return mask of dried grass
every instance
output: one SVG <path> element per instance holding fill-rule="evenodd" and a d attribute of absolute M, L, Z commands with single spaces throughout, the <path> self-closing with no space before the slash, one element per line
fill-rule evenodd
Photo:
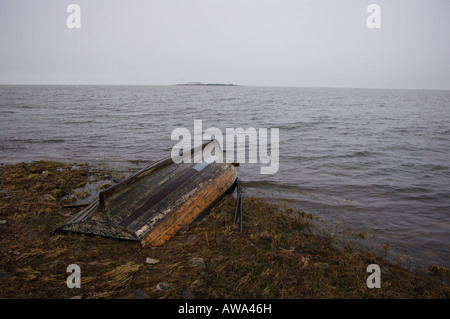
<path fill-rule="evenodd" d="M 135 242 L 70 233 L 49 235 L 49 232 L 77 210 L 66 210 L 61 214 L 62 206 L 76 200 L 73 191 L 88 181 L 105 175 L 105 171 L 93 169 L 86 165 L 49 162 L 34 162 L 1 166 L 0 174 L 0 220 L 7 220 L 1 226 L 0 239 L 1 245 L 0 272 L 11 274 L 0 281 L 0 298 L 69 298 L 76 294 L 86 298 L 132 298 L 136 289 L 144 290 L 150 298 L 180 298 L 185 291 L 199 298 L 450 298 L 448 269 L 433 265 L 428 270 L 428 274 L 408 270 L 368 251 L 357 251 L 348 246 L 344 249 L 337 248 L 329 231 L 318 231 L 315 224 L 317 216 L 294 209 L 285 203 L 272 203 L 259 198 L 244 197 L 243 233 L 240 233 L 240 224 L 234 223 L 235 199 L 230 194 L 202 220 L 182 230 L 162 247 L 143 249 Z M 373 263 L 380 265 L 382 272 L 382 289 L 367 289 L 367 266 Z M 69 289 L 65 283 L 69 273 L 65 270 L 70 263 L 81 267 L 81 289 Z M 155 265 L 144 264 L 147 256 L 161 261 Z M 204 265 L 199 267 L 189 262 L 193 258 L 201 258 Z M 161 283 L 168 283 L 168 289 L 155 289 Z M 358 238 L 364 240 L 364 234 L 356 232 Z M 389 250 L 387 245 L 383 251 L 388 254 Z"/>

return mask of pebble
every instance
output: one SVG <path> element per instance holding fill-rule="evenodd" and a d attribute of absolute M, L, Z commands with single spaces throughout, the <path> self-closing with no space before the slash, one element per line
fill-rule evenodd
<path fill-rule="evenodd" d="M 161 282 L 156 285 L 156 289 L 162 291 L 170 291 L 172 288 L 172 284 L 167 282 Z"/>
<path fill-rule="evenodd" d="M 138 289 L 134 291 L 134 299 L 148 299 L 148 297 L 146 293 L 142 290 L 140 289 Z"/>
<path fill-rule="evenodd" d="M 52 172 L 46 171 L 42 171 L 41 174 L 41 176 L 46 177 L 48 177 L 51 173 Z"/>
<path fill-rule="evenodd" d="M 152 258 L 147 257 L 146 259 L 146 263 L 151 264 L 156 264 L 160 262 L 160 260 Z"/>
<path fill-rule="evenodd" d="M 193 234 L 193 235 L 188 236 L 186 240 L 188 242 L 194 242 L 197 238 L 197 236 Z"/>
<path fill-rule="evenodd" d="M 195 295 L 193 294 L 192 290 L 188 289 L 187 289 L 181 293 L 181 297 L 184 299 L 196 299 Z"/>
<path fill-rule="evenodd" d="M 189 264 L 194 267 L 206 268 L 204 267 L 206 267 L 203 259 L 198 257 L 194 257 L 190 259 Z"/>
<path fill-rule="evenodd" d="M 1 220 L 0 223 L 0 225 L 6 224 L 7 222 L 7 220 Z"/>

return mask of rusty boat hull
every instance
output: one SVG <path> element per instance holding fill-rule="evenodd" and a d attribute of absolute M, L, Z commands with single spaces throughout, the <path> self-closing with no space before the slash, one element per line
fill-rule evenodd
<path fill-rule="evenodd" d="M 234 188 L 237 180 L 237 173 L 233 165 L 224 163 L 217 163 L 210 158 L 199 162 L 183 163 L 175 164 L 171 158 L 166 158 L 150 165 L 121 182 L 99 193 L 99 198 L 84 209 L 64 222 L 58 229 L 68 231 L 139 241 L 143 247 L 152 246 L 159 246 L 163 244 L 181 229 L 187 226 L 203 215 L 224 196 Z M 216 152 L 221 149 L 216 140 L 209 143 L 216 143 Z M 195 153 L 193 149 L 188 156 Z M 202 148 L 209 145 L 205 143 Z"/>

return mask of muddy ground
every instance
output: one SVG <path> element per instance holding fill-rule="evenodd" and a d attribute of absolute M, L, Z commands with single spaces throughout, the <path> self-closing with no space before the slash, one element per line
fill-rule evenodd
<path fill-rule="evenodd" d="M 291 208 L 281 203 L 271 203 L 264 199 L 244 197 L 244 220 L 242 234 L 239 224 L 234 222 L 235 198 L 230 194 L 202 220 L 184 229 L 161 247 L 144 249 L 136 242 L 72 233 L 50 232 L 81 208 L 63 208 L 63 205 L 85 203 L 99 191 L 125 177 L 83 164 L 48 162 L 41 161 L 0 166 L 0 298 L 156 298 L 221 298 L 399 298 L 450 298 L 449 270 L 433 265 L 425 272 L 419 269 L 413 270 L 391 263 L 369 251 L 353 249 L 351 245 L 337 249 L 332 235 L 315 229 L 315 216 Z M 366 268 L 371 264 L 378 264 L 381 270 L 381 288 L 368 289 L 366 281 L 369 275 Z M 79 265 L 81 272 L 81 288 L 67 288 L 68 275 L 67 267 L 72 264 Z"/>

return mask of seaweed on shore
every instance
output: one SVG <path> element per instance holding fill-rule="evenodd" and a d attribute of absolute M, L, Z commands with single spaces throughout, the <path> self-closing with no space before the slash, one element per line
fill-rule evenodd
<path fill-rule="evenodd" d="M 69 204 L 77 204 L 82 199 L 76 196 L 93 179 L 103 185 L 111 182 L 100 180 L 106 174 L 87 165 L 40 161 L 0 166 L 0 298 L 132 298 L 139 292 L 149 298 L 450 298 L 449 271 L 438 266 L 430 267 L 430 274 L 407 270 L 367 251 L 337 248 L 332 235 L 315 231 L 314 216 L 265 199 L 244 197 L 243 233 L 240 232 L 240 225 L 234 222 L 235 198 L 230 194 L 203 219 L 182 230 L 162 247 L 144 249 L 136 242 L 72 233 L 49 233 L 58 225 L 81 208 L 62 208 Z M 68 277 L 67 266 L 75 263 L 81 268 L 81 288 L 68 289 L 66 282 Z M 381 267 L 381 288 L 369 289 L 366 284 L 368 276 L 367 268 L 372 263 Z"/>

